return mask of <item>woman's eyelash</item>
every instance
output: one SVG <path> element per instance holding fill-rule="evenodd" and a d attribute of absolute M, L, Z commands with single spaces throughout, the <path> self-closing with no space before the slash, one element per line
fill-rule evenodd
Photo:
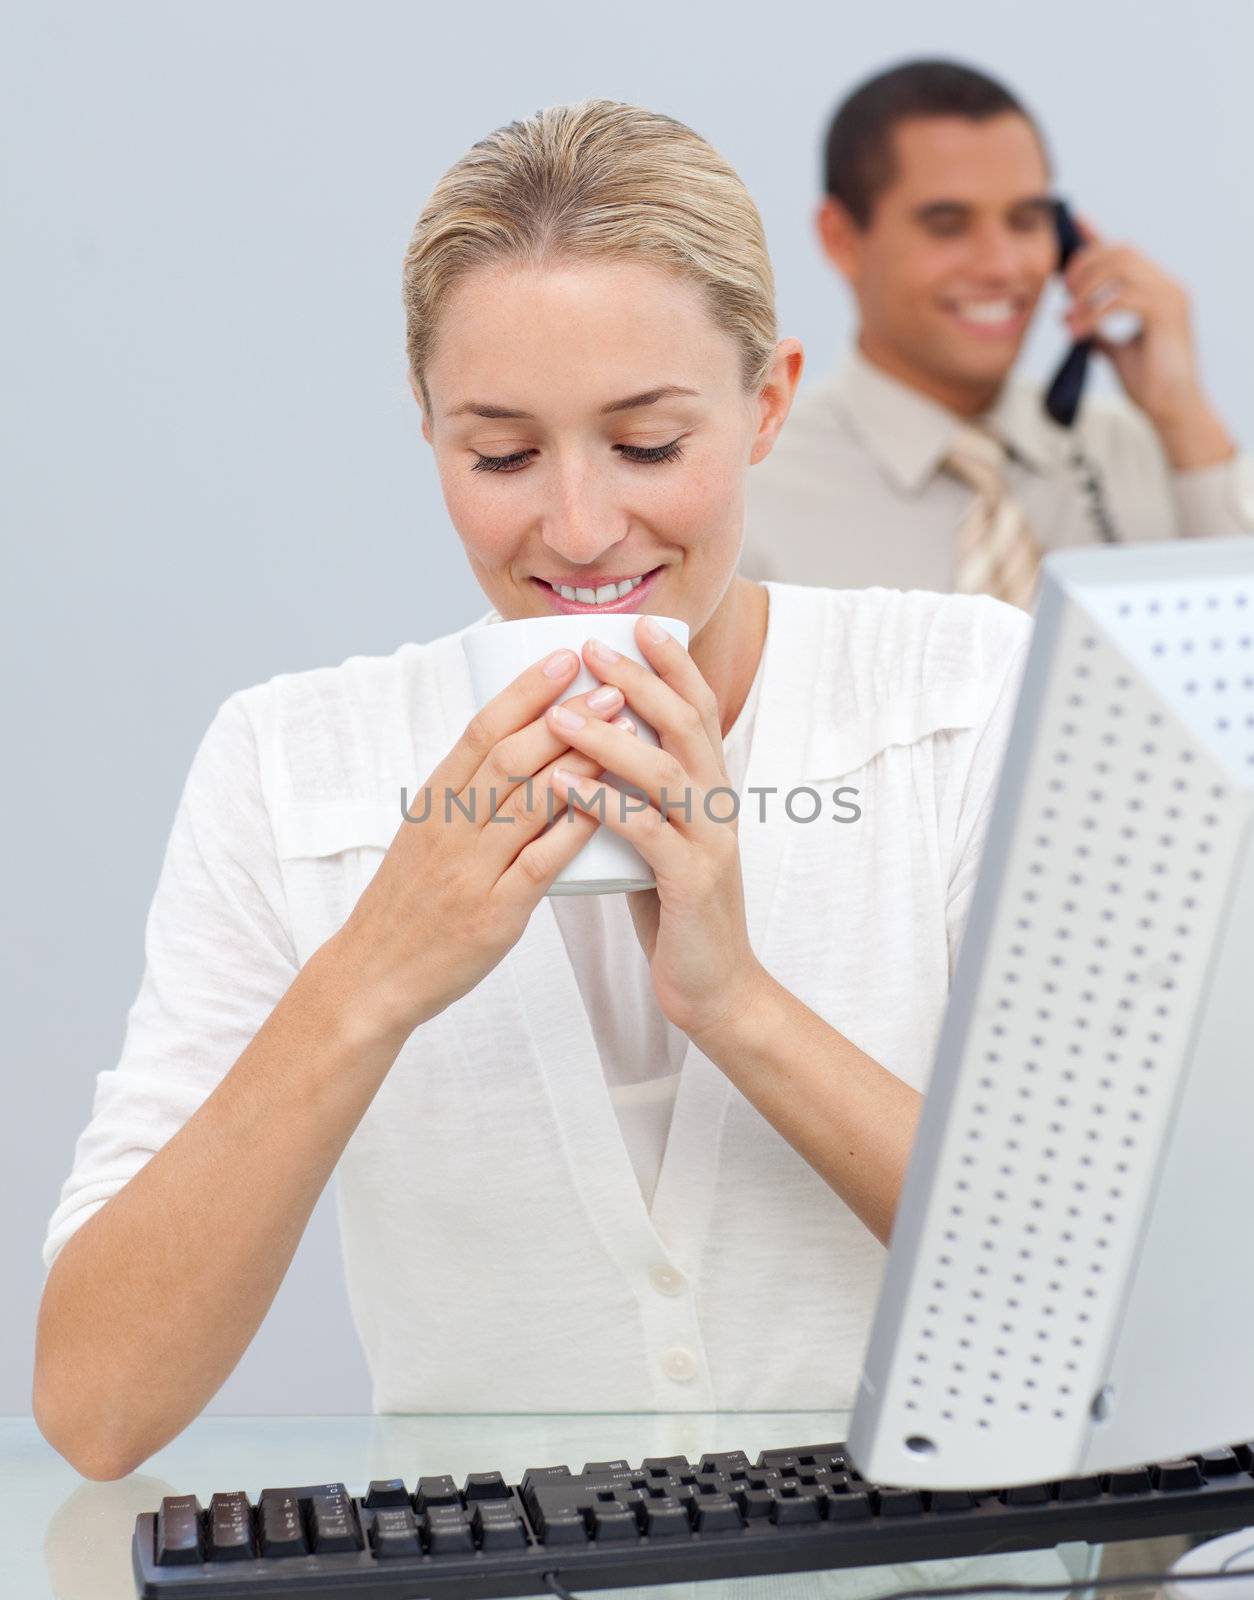
<path fill-rule="evenodd" d="M 476 452 L 476 459 L 472 466 L 471 470 L 478 471 L 507 471 L 512 470 L 527 459 L 529 452 L 524 451 L 504 456 L 483 455 Z"/>
<path fill-rule="evenodd" d="M 627 459 L 644 463 L 670 462 L 679 459 L 683 452 L 678 439 L 667 444 L 655 447 L 636 447 L 624 445 L 614 447 L 623 452 Z M 513 471 L 526 462 L 532 452 L 521 451 L 503 456 L 492 456 L 476 453 L 477 457 L 470 470 L 478 471 Z"/>
<path fill-rule="evenodd" d="M 624 446 L 620 447 L 630 460 L 645 462 L 672 461 L 678 459 L 683 453 L 682 447 L 678 439 L 667 444 L 655 447 L 638 447 Z"/>

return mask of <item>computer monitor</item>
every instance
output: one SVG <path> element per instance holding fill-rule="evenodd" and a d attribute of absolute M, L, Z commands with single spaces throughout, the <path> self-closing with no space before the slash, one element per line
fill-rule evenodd
<path fill-rule="evenodd" d="M 901 1487 L 1006 1487 L 1161 1460 L 1254 1437 L 1254 538 L 1083 548 L 1046 558 L 1034 629 L 974 897 L 890 1244 L 848 1445 L 865 1477 Z"/>

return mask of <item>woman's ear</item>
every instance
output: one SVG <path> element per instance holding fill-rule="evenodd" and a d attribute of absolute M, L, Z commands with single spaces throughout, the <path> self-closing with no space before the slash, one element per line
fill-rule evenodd
<path fill-rule="evenodd" d="M 409 386 L 420 411 L 421 423 L 421 431 L 425 440 L 430 444 L 432 439 L 427 408 L 412 371 L 408 375 Z"/>
<path fill-rule="evenodd" d="M 766 378 L 757 397 L 758 423 L 748 464 L 755 464 L 769 454 L 791 408 L 804 364 L 804 352 L 800 341 L 789 337 L 777 344 Z"/>

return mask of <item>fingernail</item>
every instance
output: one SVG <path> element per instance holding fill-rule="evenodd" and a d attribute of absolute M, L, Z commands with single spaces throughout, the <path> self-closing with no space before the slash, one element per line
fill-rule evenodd
<path fill-rule="evenodd" d="M 568 649 L 559 649 L 546 658 L 542 667 L 543 673 L 551 678 L 556 678 L 562 676 L 568 672 L 574 664 L 575 658 L 574 653 Z"/>
<path fill-rule="evenodd" d="M 591 638 L 587 641 L 589 652 L 594 658 L 607 664 L 612 663 L 618 659 L 618 653 L 602 641 L 596 638 Z"/>
<path fill-rule="evenodd" d="M 651 617 L 645 617 L 645 630 L 650 639 L 656 642 L 662 642 L 672 637 L 661 624 Z"/>
<path fill-rule="evenodd" d="M 559 767 L 555 767 L 553 771 L 554 779 L 558 781 L 563 787 L 569 787 L 573 785 L 575 781 L 574 775 L 566 769 Z"/>
<path fill-rule="evenodd" d="M 613 726 L 622 729 L 627 732 L 633 734 L 637 733 L 637 727 L 633 720 L 629 717 L 624 715 L 614 720 Z"/>
<path fill-rule="evenodd" d="M 604 685 L 588 695 L 586 703 L 590 709 L 598 711 L 608 710 L 617 705 L 622 698 L 622 692 L 616 687 L 612 685 Z"/>
<path fill-rule="evenodd" d="M 581 715 L 564 706 L 556 706 L 551 708 L 551 715 L 558 726 L 571 731 L 583 726 L 586 719 Z"/>

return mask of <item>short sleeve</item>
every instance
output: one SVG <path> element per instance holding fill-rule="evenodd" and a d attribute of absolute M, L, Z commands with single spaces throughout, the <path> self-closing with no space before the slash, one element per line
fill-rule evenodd
<path fill-rule="evenodd" d="M 999 603 L 997 636 L 986 649 L 984 674 L 992 686 L 987 712 L 977 725 L 957 736 L 949 778 L 957 797 L 949 812 L 956 817 L 946 904 L 946 921 L 949 955 L 949 978 L 952 983 L 995 799 L 1003 759 L 1013 725 L 1023 670 L 1032 636 L 1031 619 L 1023 612 Z"/>
<path fill-rule="evenodd" d="M 298 964 L 289 928 L 270 819 L 263 798 L 255 733 L 243 690 L 222 703 L 196 751 L 176 811 L 145 928 L 144 968 L 139 992 L 127 1016 L 123 1046 L 117 1066 L 97 1073 L 90 1121 L 77 1140 L 72 1168 L 48 1226 L 42 1254 L 48 1269 L 67 1239 L 114 1195 L 186 1123 L 242 1054 L 296 976 Z"/>

